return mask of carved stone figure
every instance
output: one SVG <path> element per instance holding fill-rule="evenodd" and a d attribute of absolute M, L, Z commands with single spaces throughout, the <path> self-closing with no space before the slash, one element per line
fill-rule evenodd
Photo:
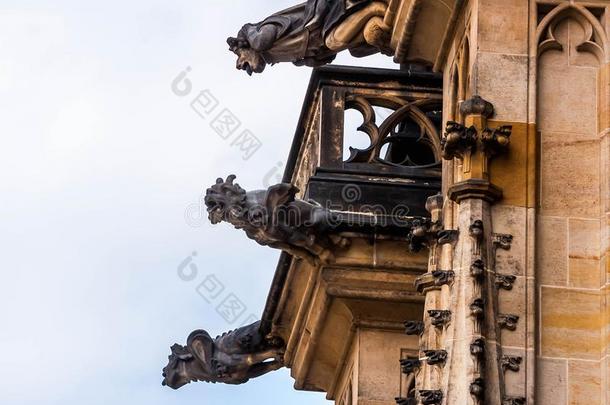
<path fill-rule="evenodd" d="M 452 121 L 447 121 L 446 130 L 442 139 L 441 140 L 441 145 L 443 153 L 443 159 L 450 160 L 456 157 L 463 158 L 466 151 L 475 147 L 477 138 L 477 133 L 476 128 L 472 127 L 467 128 L 462 124 Z"/>
<path fill-rule="evenodd" d="M 415 372 L 415 371 L 421 367 L 421 361 L 416 357 L 409 357 L 405 359 L 401 359 L 400 362 L 402 373 L 406 374 L 410 374 Z"/>
<path fill-rule="evenodd" d="M 431 405 L 440 404 L 443 399 L 443 395 L 442 391 L 438 390 L 420 390 L 419 392 L 421 403 L 425 405 Z"/>
<path fill-rule="evenodd" d="M 404 323 L 405 329 L 406 336 L 407 335 L 413 336 L 416 335 L 422 335 L 424 331 L 425 327 L 425 325 L 423 321 L 407 321 Z"/>
<path fill-rule="evenodd" d="M 244 25 L 236 37 L 231 37 L 227 40 L 231 51 L 238 55 L 237 68 L 246 71 L 249 75 L 262 72 L 267 64 L 274 64 L 280 62 L 292 62 L 297 65 L 317 66 L 330 63 L 340 51 L 348 49 L 356 57 L 366 56 L 381 51 L 391 54 L 392 50 L 388 49 L 391 28 L 384 25 L 383 19 L 387 9 L 386 1 L 358 0 L 307 0 L 306 2 L 279 12 L 257 23 Z"/>
<path fill-rule="evenodd" d="M 470 346 L 470 354 L 479 359 L 484 357 L 485 355 L 485 340 L 482 338 L 478 338 L 473 341 Z"/>
<path fill-rule="evenodd" d="M 500 328 L 505 329 L 510 331 L 514 331 L 517 329 L 517 325 L 519 320 L 519 316 L 514 314 L 499 314 L 498 317 L 498 324 Z"/>
<path fill-rule="evenodd" d="M 471 303 L 470 308 L 470 312 L 472 317 L 479 320 L 483 318 L 485 313 L 484 312 L 484 300 L 480 298 L 477 298 Z"/>
<path fill-rule="evenodd" d="M 476 259 L 472 264 L 470 268 L 470 272 L 471 276 L 475 278 L 479 282 L 484 278 L 486 269 L 484 262 L 480 259 Z"/>
<path fill-rule="evenodd" d="M 271 338 L 263 336 L 260 331 L 260 321 L 252 324 L 224 334 L 214 339 L 204 330 L 197 330 L 191 333 L 187 340 L 186 346 L 176 344 L 172 346 L 168 364 L 163 370 L 163 384 L 175 389 L 179 388 L 193 381 L 219 382 L 229 384 L 241 384 L 247 382 L 250 378 L 254 378 L 283 367 L 283 352 L 284 342 L 277 338 Z"/>
<path fill-rule="evenodd" d="M 232 175 L 225 180 L 219 178 L 215 184 L 207 190 L 205 201 L 210 221 L 214 224 L 224 221 L 231 223 L 235 228 L 244 230 L 247 236 L 262 245 L 283 250 L 295 256 L 306 260 L 313 264 L 320 262 L 327 263 L 333 260 L 332 250 L 345 247 L 349 244 L 348 240 L 333 232 L 339 222 L 335 214 L 316 203 L 295 198 L 298 191 L 293 185 L 285 183 L 275 185 L 266 190 L 260 190 L 247 192 L 234 182 L 236 176 Z"/>
<path fill-rule="evenodd" d="M 448 355 L 448 353 L 444 350 L 425 350 L 424 353 L 426 357 L 426 361 L 428 365 L 444 365 L 447 359 Z"/>
<path fill-rule="evenodd" d="M 501 360 L 501 365 L 503 370 L 506 371 L 518 372 L 520 370 L 520 366 L 522 361 L 522 357 L 514 356 L 503 356 Z"/>
<path fill-rule="evenodd" d="M 511 291 L 515 282 L 517 278 L 516 276 L 512 275 L 510 275 L 496 274 L 495 283 L 496 287 L 500 289 L 505 289 L 503 290 Z"/>
<path fill-rule="evenodd" d="M 452 312 L 448 310 L 428 310 L 428 314 L 431 319 L 431 323 L 433 326 L 441 328 L 447 326 L 451 320 Z"/>
<path fill-rule="evenodd" d="M 478 398 L 482 398 L 484 393 L 485 387 L 485 382 L 483 378 L 477 378 L 471 383 L 470 388 L 470 392 L 474 397 Z"/>

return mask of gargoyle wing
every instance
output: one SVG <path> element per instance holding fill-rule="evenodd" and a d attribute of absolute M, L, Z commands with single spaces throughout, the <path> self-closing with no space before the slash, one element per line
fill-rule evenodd
<path fill-rule="evenodd" d="M 212 359 L 214 348 L 214 341 L 206 331 L 202 330 L 196 330 L 190 334 L 187 340 L 187 346 L 194 357 L 210 370 L 212 369 Z"/>
<path fill-rule="evenodd" d="M 273 213 L 275 208 L 284 205 L 294 202 L 296 193 L 300 190 L 291 184 L 287 183 L 280 183 L 269 188 L 266 193 L 265 198 L 264 204 L 269 213 Z"/>

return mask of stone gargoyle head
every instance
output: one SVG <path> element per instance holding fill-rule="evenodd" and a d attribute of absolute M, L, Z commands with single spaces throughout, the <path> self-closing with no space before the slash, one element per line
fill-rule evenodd
<path fill-rule="evenodd" d="M 199 330 L 194 332 L 188 337 L 186 347 L 175 343 L 171 348 L 171 353 L 168 359 L 168 364 L 163 370 L 163 374 L 164 379 L 162 384 L 171 388 L 177 389 L 193 381 L 213 381 L 217 380 L 217 374 L 212 363 L 213 340 L 206 331 Z"/>
<path fill-rule="evenodd" d="M 214 224 L 224 221 L 245 232 L 247 236 L 262 245 L 283 250 L 293 255 L 306 260 L 313 264 L 319 262 L 329 262 L 333 260 L 333 250 L 345 248 L 349 245 L 349 240 L 339 235 L 336 229 L 340 222 L 337 214 L 315 202 L 297 198 L 298 188 L 289 183 L 282 183 L 274 185 L 265 190 L 256 190 L 247 192 L 234 182 L 235 176 L 230 174 L 225 181 L 220 177 L 206 192 L 205 203 L 210 221 Z"/>
<path fill-rule="evenodd" d="M 237 184 L 234 185 L 235 175 L 230 175 L 225 182 L 222 178 L 217 179 L 216 183 L 207 190 L 204 202 L 206 203 L 209 219 L 212 224 L 217 224 L 223 221 L 229 222 L 237 226 L 243 223 L 247 223 L 248 218 L 245 217 L 247 204 L 247 192 Z"/>
<path fill-rule="evenodd" d="M 231 37 L 227 39 L 230 51 L 236 54 L 238 58 L 236 64 L 237 69 L 246 71 L 250 76 L 254 73 L 262 73 L 264 70 L 267 64 L 260 50 L 254 48 L 248 39 L 248 33 L 256 29 L 255 24 L 246 24 L 239 32 L 237 37 Z M 275 33 L 270 34 L 269 38 L 259 38 L 259 43 L 272 43 L 275 38 Z M 257 35 L 261 36 L 266 34 L 262 33 Z"/>

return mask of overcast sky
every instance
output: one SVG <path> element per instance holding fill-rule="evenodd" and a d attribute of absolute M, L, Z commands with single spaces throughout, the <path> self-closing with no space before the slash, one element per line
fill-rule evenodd
<path fill-rule="evenodd" d="M 294 5 L 295 1 L 210 0 L 55 1 L 0 0 L 0 281 L 0 404 L 169 405 L 324 404 L 324 394 L 297 392 L 287 370 L 275 372 L 238 387 L 195 383 L 175 391 L 161 386 L 161 368 L 166 365 L 171 343 L 183 343 L 193 329 L 204 328 L 214 335 L 240 326 L 251 315 L 260 318 L 279 253 L 255 243 L 227 225 L 209 226 L 199 207 L 202 192 L 219 176 L 235 173 L 241 186 L 253 190 L 273 182 L 287 156 L 311 70 L 286 64 L 269 67 L 263 74 L 252 78 L 235 69 L 235 57 L 227 50 L 226 37 L 237 33 L 242 24 L 259 20 L 276 11 Z M 191 102 L 204 90 L 218 102 L 214 115 L 228 108 L 241 123 L 238 133 L 248 129 L 263 145 L 248 161 L 230 139 L 226 141 L 210 127 L 215 115 L 201 117 L 191 107 Z M 219 298 L 208 303 L 198 292 L 198 286 L 212 273 L 226 287 Z M 230 295 L 242 301 L 246 309 L 239 319 L 227 321 L 215 309 Z M 172 81 L 188 67 L 192 87 L 186 96 L 172 91 Z M 343 55 L 338 62 L 391 66 L 388 58 L 376 57 L 355 61 Z M 197 270 L 192 281 L 181 280 L 177 270 L 180 265 Z"/>

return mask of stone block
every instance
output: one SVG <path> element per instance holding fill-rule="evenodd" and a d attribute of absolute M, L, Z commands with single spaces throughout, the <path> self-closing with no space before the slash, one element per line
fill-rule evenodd
<path fill-rule="evenodd" d="M 399 360 L 404 349 L 414 349 L 418 346 L 416 339 L 406 336 L 401 332 L 386 332 L 374 330 L 365 330 L 361 329 L 358 333 L 359 351 L 359 361 L 357 375 L 358 395 L 359 401 L 378 401 L 386 403 L 382 401 L 392 401 L 395 396 L 400 385 L 401 374 Z"/>
<path fill-rule="evenodd" d="M 601 272 L 601 261 L 596 259 L 576 258 L 569 258 L 569 286 L 579 288 L 598 288 L 602 285 Z"/>
<path fill-rule="evenodd" d="M 491 160 L 490 173 L 490 181 L 503 190 L 503 197 L 499 204 L 512 206 L 529 207 L 536 207 L 536 188 L 531 179 L 536 179 L 537 175 L 536 169 L 537 165 L 537 134 L 534 125 L 519 123 L 490 120 L 487 125 L 492 128 L 496 128 L 502 125 L 511 125 L 512 131 L 510 145 L 507 151 Z"/>
<path fill-rule="evenodd" d="M 602 351 L 601 342 L 602 320 L 604 316 L 602 312 L 601 295 L 598 291 L 548 287 L 541 287 L 541 354 L 546 357 L 559 357 L 589 360 L 600 360 Z"/>
<path fill-rule="evenodd" d="M 602 212 L 607 217 L 605 222 L 608 229 L 609 222 L 608 215 L 610 212 L 610 132 L 606 132 L 600 139 L 600 168 L 601 196 Z M 608 235 L 608 231 L 606 231 L 605 243 L 602 245 L 602 249 L 606 249 L 610 247 Z"/>
<path fill-rule="evenodd" d="M 349 248 L 336 253 L 336 264 L 345 266 L 354 265 L 356 266 L 361 265 L 366 265 L 373 266 L 374 252 L 374 242 L 361 238 L 354 238 L 351 242 Z"/>
<path fill-rule="evenodd" d="M 500 204 L 493 206 L 492 210 L 493 231 L 497 233 L 509 234 L 513 236 L 513 239 L 510 250 L 506 250 L 498 249 L 496 253 L 496 272 L 503 274 L 507 274 L 519 276 L 525 275 L 526 251 L 526 247 L 527 241 L 526 236 L 527 214 L 527 208 L 521 207 L 509 206 Z"/>
<path fill-rule="evenodd" d="M 527 54 L 528 50 L 528 22 L 529 10 L 528 3 L 521 0 L 482 0 L 479 5 L 479 18 L 478 27 L 479 31 L 478 42 L 479 49 L 483 51 L 490 52 L 512 54 Z"/>
<path fill-rule="evenodd" d="M 587 362 L 570 360 L 568 363 L 568 377 L 569 385 L 568 389 L 569 395 L 569 404 L 574 405 L 582 405 L 601 404 L 601 399 L 602 388 L 601 379 L 601 368 L 599 362 Z"/>
<path fill-rule="evenodd" d="M 567 254 L 567 244 L 568 240 L 567 229 L 567 219 L 558 217 L 538 216 L 537 241 L 537 260 L 539 280 L 540 284 L 544 285 L 563 286 L 567 284 L 567 271 L 568 267 Z"/>
<path fill-rule="evenodd" d="M 514 314 L 519 315 L 520 319 L 517 325 L 517 329 L 514 331 L 502 330 L 502 341 L 503 346 L 519 347 L 526 347 L 527 305 L 527 297 L 526 295 L 527 281 L 525 277 L 518 277 L 514 284 L 512 291 L 498 290 L 498 300 L 499 312 L 503 314 Z"/>
<path fill-rule="evenodd" d="M 561 143 L 556 141 L 542 142 L 541 149 L 540 177 L 541 189 L 541 214 L 557 216 L 599 218 L 600 193 L 599 145 L 597 141 L 571 143 Z M 564 135 L 560 134 L 543 134 L 543 138 L 560 140 Z"/>
<path fill-rule="evenodd" d="M 598 220 L 577 219 L 571 218 L 568 223 L 569 243 L 569 258 L 590 259 L 599 259 L 600 255 L 600 224 Z"/>
<path fill-rule="evenodd" d="M 608 284 L 604 289 L 604 303 L 603 301 L 605 317 L 603 325 L 603 332 L 605 336 L 606 348 L 606 355 L 610 360 L 610 287 Z M 610 374 L 610 369 L 608 371 Z"/>
<path fill-rule="evenodd" d="M 567 360 L 539 358 L 538 363 L 537 385 L 538 403 L 543 404 L 563 405 L 567 403 Z"/>
<path fill-rule="evenodd" d="M 428 257 L 428 250 L 424 249 L 417 253 L 408 252 L 408 242 L 397 240 L 376 240 L 374 244 L 374 266 L 382 268 L 407 268 L 427 271 Z"/>
<path fill-rule="evenodd" d="M 527 123 L 527 108 L 528 90 L 527 86 L 528 70 L 528 60 L 527 56 L 479 52 L 474 70 L 478 75 L 475 92 L 485 99 L 493 103 L 495 110 L 494 119 L 499 120 Z"/>
<path fill-rule="evenodd" d="M 526 351 L 512 348 L 504 348 L 502 352 L 505 356 L 521 357 L 521 362 L 519 371 L 506 370 L 504 373 L 504 378 L 507 389 L 507 395 L 514 396 L 526 396 L 526 390 Z"/>

